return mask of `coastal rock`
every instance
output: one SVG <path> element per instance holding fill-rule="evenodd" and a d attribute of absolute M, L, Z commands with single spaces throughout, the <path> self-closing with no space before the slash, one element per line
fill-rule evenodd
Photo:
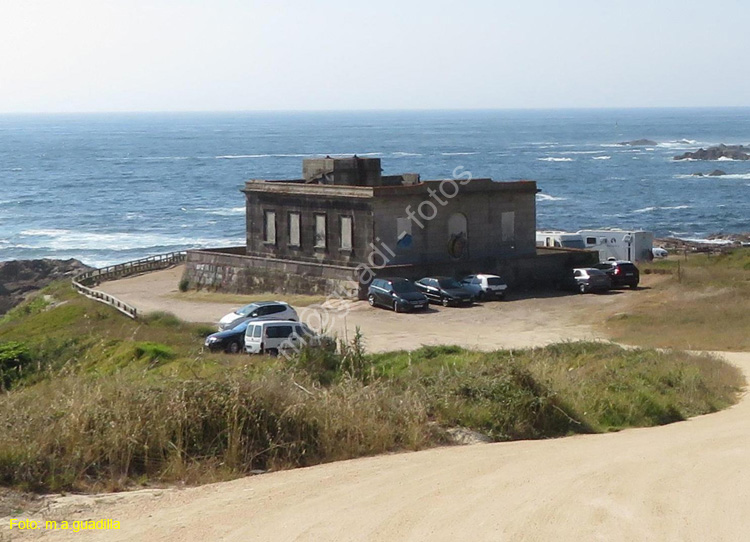
<path fill-rule="evenodd" d="M 696 160 L 718 160 L 722 159 L 731 160 L 750 160 L 750 147 L 742 145 L 728 145 L 721 144 L 721 145 L 705 149 L 701 148 L 693 152 L 687 152 L 681 155 L 674 157 L 674 160 L 685 160 L 689 159 Z"/>
<path fill-rule="evenodd" d="M 717 177 L 727 175 L 725 171 L 718 169 L 715 170 L 707 174 L 700 172 L 693 173 L 692 176 L 699 177 L 703 177 L 707 176 L 712 177 Z"/>
<path fill-rule="evenodd" d="M 657 146 L 658 142 L 647 139 L 639 139 L 631 141 L 624 142 L 620 142 L 619 145 L 624 146 Z"/>
<path fill-rule="evenodd" d="M 41 289 L 56 280 L 71 277 L 90 268 L 76 259 L 62 260 L 42 259 L 40 260 L 20 260 L 4 262 L 0 262 L 0 316 L 17 305 L 31 292 Z"/>

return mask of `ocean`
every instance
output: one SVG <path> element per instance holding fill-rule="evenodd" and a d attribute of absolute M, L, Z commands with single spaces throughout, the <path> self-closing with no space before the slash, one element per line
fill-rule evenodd
<path fill-rule="evenodd" d="M 674 161 L 672 156 L 714 144 L 750 144 L 750 108 L 736 109 L 549 110 L 521 111 L 327 112 L 24 115 L 0 115 L 0 260 L 75 257 L 90 265 L 101 266 L 174 250 L 244 244 L 244 199 L 239 190 L 251 178 L 300 178 L 303 157 L 353 154 L 381 157 L 384 174 L 419 172 L 423 179 L 448 178 L 457 166 L 477 177 L 491 177 L 496 180 L 532 179 L 538 182 L 537 228 L 574 231 L 586 228 L 615 227 L 649 229 L 657 235 L 696 239 L 715 233 L 750 232 L 750 161 Z M 617 143 L 644 138 L 659 143 L 650 147 L 628 147 Z M 696 177 L 717 169 L 727 172 L 723 177 Z"/>

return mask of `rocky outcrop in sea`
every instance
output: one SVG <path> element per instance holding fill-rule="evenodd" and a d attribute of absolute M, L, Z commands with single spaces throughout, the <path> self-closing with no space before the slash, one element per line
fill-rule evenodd
<path fill-rule="evenodd" d="M 42 259 L 40 260 L 19 260 L 0 262 L 0 315 L 4 314 L 17 305 L 30 293 L 43 288 L 52 282 L 60 279 L 69 278 L 90 268 L 78 260 L 74 259 L 64 260 Z"/>
<path fill-rule="evenodd" d="M 652 140 L 646 139 L 639 139 L 637 140 L 617 143 L 620 145 L 623 146 L 657 146 L 658 142 Z"/>
<path fill-rule="evenodd" d="M 726 145 L 723 144 L 705 149 L 701 148 L 693 152 L 687 152 L 681 155 L 674 157 L 674 160 L 718 160 L 722 159 L 733 160 L 750 160 L 750 147 L 742 145 Z"/>

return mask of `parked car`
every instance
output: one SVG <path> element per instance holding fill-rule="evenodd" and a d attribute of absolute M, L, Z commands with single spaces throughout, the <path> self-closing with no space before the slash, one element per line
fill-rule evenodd
<path fill-rule="evenodd" d="M 604 271 L 610 277 L 613 288 L 628 286 L 634 289 L 639 285 L 639 271 L 635 265 L 629 261 L 609 260 L 595 265 L 592 267 Z"/>
<path fill-rule="evenodd" d="M 573 278 L 575 282 L 575 287 L 580 293 L 609 291 L 611 288 L 611 281 L 608 275 L 603 271 L 593 268 L 575 268 L 573 271 Z"/>
<path fill-rule="evenodd" d="M 284 350 L 293 350 L 307 344 L 311 345 L 328 347 L 332 345 L 335 347 L 335 342 L 328 337 L 317 333 L 304 323 L 290 321 L 269 320 L 253 321 L 248 322 L 244 341 L 247 354 L 259 354 L 266 353 L 275 355 Z"/>
<path fill-rule="evenodd" d="M 453 305 L 470 304 L 473 302 L 474 295 L 462 286 L 459 282 L 452 278 L 448 277 L 427 277 L 419 280 L 415 283 L 418 289 L 426 295 L 430 302 L 439 303 L 445 306 Z"/>
<path fill-rule="evenodd" d="M 661 247 L 656 247 L 652 248 L 652 254 L 654 258 L 666 258 L 669 254 L 667 250 Z"/>
<path fill-rule="evenodd" d="M 227 330 L 214 333 L 206 337 L 204 345 L 211 351 L 218 351 L 222 350 L 228 353 L 238 353 L 244 349 L 245 335 L 249 320 L 245 320 L 235 327 Z"/>
<path fill-rule="evenodd" d="M 299 318 L 295 310 L 288 303 L 277 301 L 253 302 L 222 317 L 217 328 L 221 331 L 232 329 L 244 321 L 255 320 L 279 320 L 298 321 Z"/>
<path fill-rule="evenodd" d="M 429 303 L 428 298 L 410 280 L 402 278 L 376 278 L 371 283 L 368 290 L 368 301 L 371 306 L 379 305 L 386 308 L 390 308 L 397 312 L 420 310 L 427 310 Z"/>
<path fill-rule="evenodd" d="M 476 300 L 493 299 L 504 299 L 507 289 L 507 285 L 498 275 L 478 274 L 464 277 L 461 281 L 461 286 L 470 291 Z"/>

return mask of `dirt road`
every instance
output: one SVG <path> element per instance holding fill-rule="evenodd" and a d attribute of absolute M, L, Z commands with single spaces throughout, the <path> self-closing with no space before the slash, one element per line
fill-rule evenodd
<path fill-rule="evenodd" d="M 317 329 L 322 326 L 341 337 L 352 337 L 357 326 L 363 331 L 369 352 L 414 348 L 424 344 L 456 344 L 477 349 L 518 348 L 542 345 L 563 340 L 578 340 L 603 338 L 593 324 L 609 315 L 622 311 L 627 305 L 649 295 L 649 281 L 659 280 L 653 276 L 643 276 L 644 289 L 637 291 L 619 290 L 603 295 L 558 295 L 554 297 L 519 297 L 507 302 L 490 302 L 468 308 L 446 308 L 432 306 L 428 314 L 396 314 L 391 311 L 371 309 L 365 302 L 343 303 L 339 312 L 317 311 L 298 307 L 301 318 Z M 146 312 L 161 310 L 170 312 L 187 321 L 215 323 L 225 314 L 236 308 L 238 304 L 200 301 L 180 298 L 177 285 L 182 274 L 182 267 L 104 283 L 98 288 Z"/>

